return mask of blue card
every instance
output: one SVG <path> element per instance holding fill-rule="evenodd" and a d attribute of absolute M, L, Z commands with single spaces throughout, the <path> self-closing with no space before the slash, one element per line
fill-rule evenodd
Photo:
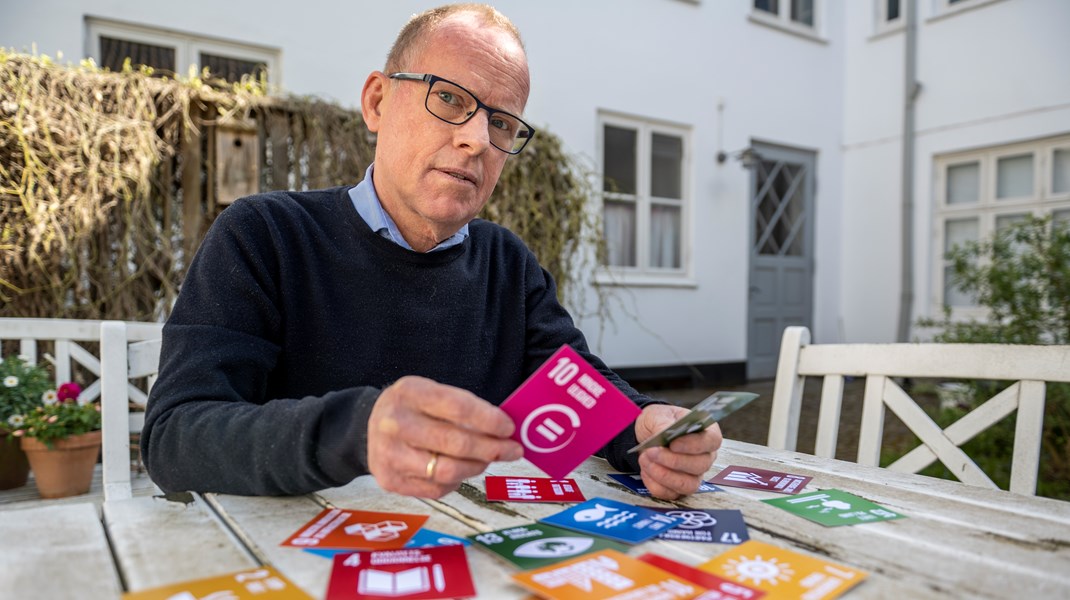
<path fill-rule="evenodd" d="M 467 539 L 425 528 L 421 528 L 405 545 L 406 548 L 423 548 L 452 545 L 459 545 L 468 546 L 472 543 Z M 304 551 L 320 556 L 328 558 L 333 558 L 336 554 L 353 552 L 353 549 L 303 548 Z"/>
<path fill-rule="evenodd" d="M 639 474 L 610 474 L 609 476 L 635 493 L 644 496 L 649 496 L 650 492 L 645 486 Z M 721 488 L 711 483 L 703 481 L 700 485 L 696 493 L 724 491 Z"/>
<path fill-rule="evenodd" d="M 664 514 L 683 520 L 677 527 L 659 534 L 657 538 L 674 541 L 680 541 L 714 543 L 737 545 L 749 539 L 748 529 L 743 519 L 742 512 L 738 510 L 694 509 L 689 508 L 658 508 Z"/>
<path fill-rule="evenodd" d="M 650 508 L 623 503 L 603 498 L 595 498 L 540 520 L 542 522 L 572 530 L 600 536 L 631 544 L 638 544 L 678 525 L 683 520 L 668 516 Z"/>
<path fill-rule="evenodd" d="M 424 528 L 420 528 L 404 547 L 409 548 L 423 548 L 453 545 L 460 545 L 467 546 L 471 545 L 471 541 L 467 539 L 460 537 Z"/>

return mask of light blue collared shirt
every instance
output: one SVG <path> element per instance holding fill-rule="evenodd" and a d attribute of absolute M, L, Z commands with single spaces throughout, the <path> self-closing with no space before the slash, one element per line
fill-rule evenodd
<path fill-rule="evenodd" d="M 405 240 L 393 219 L 386 212 L 383 208 L 374 186 L 372 178 L 374 163 L 367 168 L 364 179 L 354 187 L 349 190 L 350 197 L 358 213 L 374 232 L 408 250 L 413 250 L 409 243 Z M 462 243 L 468 236 L 468 224 L 464 224 L 461 229 L 450 237 L 438 244 L 428 252 L 440 251 Z"/>

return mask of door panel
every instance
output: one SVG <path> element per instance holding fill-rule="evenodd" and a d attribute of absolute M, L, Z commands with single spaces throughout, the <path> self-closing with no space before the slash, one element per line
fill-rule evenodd
<path fill-rule="evenodd" d="M 789 325 L 812 326 L 813 300 L 813 232 L 815 155 L 811 152 L 783 147 L 756 143 L 752 145 L 756 155 L 751 174 L 751 210 L 752 228 L 748 314 L 748 346 L 747 369 L 749 379 L 764 379 L 774 377 L 782 330 Z"/>

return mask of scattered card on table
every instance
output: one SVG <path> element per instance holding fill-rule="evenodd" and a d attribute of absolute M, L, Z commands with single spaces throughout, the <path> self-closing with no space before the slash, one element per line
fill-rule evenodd
<path fill-rule="evenodd" d="M 604 550 L 597 553 L 587 555 L 540 569 L 513 575 L 513 579 L 542 597 L 554 600 L 601 600 L 618 597 L 639 598 L 657 598 L 661 600 L 690 599 L 704 590 L 698 586 L 663 570 L 613 550 Z"/>
<path fill-rule="evenodd" d="M 788 498 L 767 499 L 762 501 L 825 526 L 830 527 L 874 522 L 904 518 L 904 516 L 855 495 L 840 490 L 831 489 L 798 495 Z"/>
<path fill-rule="evenodd" d="M 439 547 L 375 551 L 361 551 L 335 556 L 327 592 L 326 600 L 401 598 L 424 600 L 474 597 L 476 593 L 463 546 L 443 546 Z"/>
<path fill-rule="evenodd" d="M 610 538 L 630 544 L 636 544 L 651 538 L 679 524 L 680 519 L 667 516 L 651 508 L 633 505 L 602 498 L 596 498 L 540 520 L 542 522 L 572 530 Z"/>
<path fill-rule="evenodd" d="M 422 548 L 453 545 L 469 546 L 471 542 L 464 538 L 425 528 L 421 528 L 403 547 L 408 548 Z M 303 548 L 304 551 L 321 557 L 332 558 L 338 554 L 352 552 L 352 549 L 320 548 Z"/>
<path fill-rule="evenodd" d="M 123 594 L 122 600 L 177 600 L 212 597 L 218 596 L 230 600 L 262 599 L 267 600 L 311 600 L 311 597 L 287 579 L 272 567 L 261 567 L 220 576 L 184 582 L 141 591 Z"/>
<path fill-rule="evenodd" d="M 513 438 L 523 446 L 525 458 L 553 478 L 561 479 L 636 419 L 641 412 L 639 408 L 569 346 L 563 345 L 499 406 L 511 417 L 516 426 Z"/>
<path fill-rule="evenodd" d="M 563 529 L 542 523 L 528 524 L 470 536 L 476 543 L 522 569 L 538 568 L 604 549 L 626 551 L 627 547 L 622 544 L 605 538 L 582 535 Z"/>
<path fill-rule="evenodd" d="M 708 481 L 726 486 L 765 490 L 785 494 L 795 494 L 802 490 L 812 477 L 741 466 L 729 466 Z"/>
<path fill-rule="evenodd" d="M 628 453 L 640 452 L 645 449 L 657 446 L 669 446 L 673 440 L 688 434 L 701 431 L 744 406 L 756 398 L 758 394 L 747 392 L 725 392 L 721 391 L 708 397 L 693 407 L 689 412 L 660 432 L 649 438 L 642 443 L 630 449 Z"/>
<path fill-rule="evenodd" d="M 506 476 L 486 476 L 485 481 L 486 496 L 488 501 L 539 502 L 582 502 L 586 499 L 573 479 L 558 479 Z"/>
<path fill-rule="evenodd" d="M 727 551 L 711 560 L 699 565 L 700 569 L 767 592 L 779 598 L 806 598 L 810 600 L 823 600 L 836 598 L 868 576 L 865 572 L 761 542 L 752 540 Z"/>
<path fill-rule="evenodd" d="M 695 600 L 758 600 L 767 594 L 763 591 L 742 585 L 719 576 L 652 553 L 648 553 L 638 557 L 640 561 L 645 562 L 704 588 L 708 589 Z"/>
<path fill-rule="evenodd" d="M 638 495 L 645 496 L 651 496 L 650 492 L 646 487 L 639 474 L 608 474 L 611 478 L 623 485 Z M 718 487 L 708 482 L 702 482 L 699 487 L 696 493 L 724 491 Z"/>
<path fill-rule="evenodd" d="M 729 509 L 657 508 L 662 513 L 683 520 L 674 528 L 657 535 L 659 539 L 679 541 L 730 544 L 737 545 L 749 540 L 749 534 L 741 511 Z"/>
<path fill-rule="evenodd" d="M 347 549 L 391 549 L 402 548 L 422 526 L 429 516 L 424 515 L 362 511 L 333 508 L 324 510 L 317 516 L 280 544 L 284 546 Z"/>

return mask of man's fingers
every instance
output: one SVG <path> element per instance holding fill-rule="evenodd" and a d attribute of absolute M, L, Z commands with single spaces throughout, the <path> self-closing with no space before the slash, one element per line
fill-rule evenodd
<path fill-rule="evenodd" d="M 674 452 L 665 448 L 651 448 L 643 453 L 641 457 L 645 456 L 648 462 L 659 465 L 669 471 L 678 472 L 697 477 L 701 476 L 712 467 L 715 457 L 712 453 L 694 454 L 685 454 Z"/>
<path fill-rule="evenodd" d="M 461 427 L 495 437 L 506 438 L 512 435 L 515 427 L 511 419 L 503 411 L 468 391 L 417 377 L 406 377 L 392 385 L 402 398 L 419 398 L 417 405 L 421 412 L 440 420 L 455 424 Z"/>

